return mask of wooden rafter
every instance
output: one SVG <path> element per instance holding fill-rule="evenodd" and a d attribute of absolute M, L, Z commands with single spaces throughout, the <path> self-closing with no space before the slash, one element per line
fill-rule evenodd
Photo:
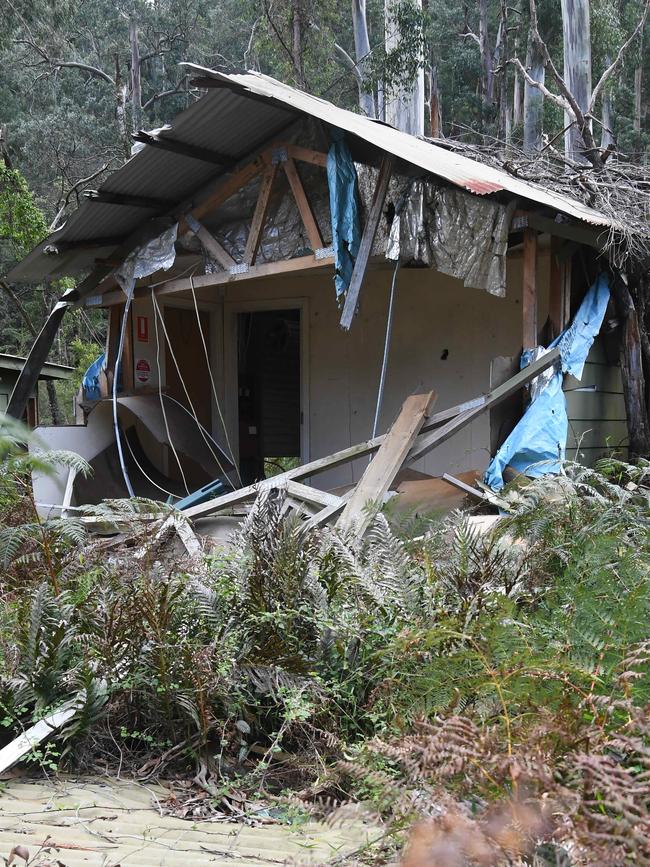
<path fill-rule="evenodd" d="M 244 263 L 250 266 L 254 265 L 268 211 L 272 189 L 278 169 L 277 163 L 272 163 L 266 167 L 263 173 L 258 197 L 243 258 Z"/>
<path fill-rule="evenodd" d="M 297 145 L 288 145 L 287 150 L 289 157 L 295 160 L 312 164 L 324 168 L 327 166 L 327 154 L 323 152 L 314 150 Z"/>
<path fill-rule="evenodd" d="M 197 160 L 226 167 L 234 165 L 237 161 L 230 156 L 213 151 L 208 149 L 187 144 L 171 138 L 154 135 L 145 131 L 140 131 L 132 135 L 132 139 L 138 143 L 184 156 Z"/>
<path fill-rule="evenodd" d="M 282 165 L 286 174 L 303 223 L 309 239 L 313 251 L 323 248 L 323 240 L 299 174 L 295 162 L 290 156 Z"/>
<path fill-rule="evenodd" d="M 117 205 L 155 210 L 161 210 L 170 208 L 173 203 L 168 200 L 158 198 L 139 196 L 107 191 L 86 190 L 83 194 L 86 199 L 92 202 Z"/>
<path fill-rule="evenodd" d="M 195 275 L 192 279 L 186 278 L 171 279 L 155 286 L 155 292 L 157 296 L 176 294 L 189 291 L 190 289 L 209 288 L 235 282 L 279 275 L 324 267 L 330 267 L 333 263 L 333 255 L 317 259 L 313 254 L 286 260 L 262 263 L 258 265 L 251 266 L 248 270 L 235 273 L 225 272 Z M 120 290 L 104 291 L 98 306 L 107 307 L 124 302 L 124 293 Z M 151 293 L 151 285 L 144 283 L 135 289 L 135 298 L 142 297 Z"/>
<path fill-rule="evenodd" d="M 191 215 L 189 213 L 186 217 L 186 221 L 190 230 L 197 237 L 208 254 L 223 267 L 227 270 L 236 264 L 234 260 L 217 240 L 209 231 L 209 230 Z"/>
<path fill-rule="evenodd" d="M 386 155 L 382 161 L 372 203 L 368 215 L 347 293 L 340 324 L 346 330 L 350 328 L 357 306 L 361 287 L 365 274 L 372 247 L 381 216 L 395 160 L 393 155 Z"/>

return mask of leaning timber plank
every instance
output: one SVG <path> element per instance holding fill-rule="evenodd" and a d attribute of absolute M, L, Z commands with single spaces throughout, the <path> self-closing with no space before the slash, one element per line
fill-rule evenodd
<path fill-rule="evenodd" d="M 395 159 L 392 155 L 386 155 L 382 161 L 372 203 L 367 218 L 349 286 L 347 292 L 340 324 L 344 329 L 349 330 L 356 310 L 361 287 L 365 274 L 375 236 L 381 217 Z"/>
<path fill-rule="evenodd" d="M 499 403 L 524 386 L 559 359 L 560 353 L 557 347 L 487 394 L 434 414 L 424 425 L 408 458 L 408 462 L 415 460 L 437 445 L 437 440 L 431 444 L 429 438 L 437 433 L 436 429 L 441 423 L 451 419 L 451 423 L 462 416 L 464 420 L 458 428 L 447 429 L 444 436 L 449 437 L 458 429 L 491 407 Z M 294 480 L 303 479 L 372 453 L 378 449 L 387 435 L 381 435 L 372 439 L 341 450 L 331 455 L 309 462 L 263 482 L 240 489 L 184 510 L 185 517 L 194 518 L 209 515 L 254 497 L 259 489 L 273 483 L 277 484 L 284 480 Z"/>
<path fill-rule="evenodd" d="M 278 169 L 277 162 L 267 166 L 263 174 L 257 201 L 251 224 L 243 259 L 249 266 L 254 264 L 266 220 L 272 189 Z"/>
<path fill-rule="evenodd" d="M 489 502 L 492 500 L 487 493 L 477 489 L 467 484 L 461 480 L 449 474 L 445 473 L 441 476 L 444 481 L 462 491 L 469 496 L 484 502 Z"/>
<path fill-rule="evenodd" d="M 206 227 L 197 220 L 189 213 L 185 219 L 190 230 L 199 240 L 204 248 L 211 257 L 223 267 L 228 269 L 237 263 L 234 260 Z"/>
<path fill-rule="evenodd" d="M 277 485 L 283 480 L 306 478 L 377 451 L 387 435 L 383 434 L 367 441 L 351 446 L 325 457 L 317 459 L 288 471 L 271 479 L 242 488 L 184 510 L 184 514 L 189 518 L 202 517 L 222 510 L 256 496 L 260 487 L 268 487 L 273 480 Z M 480 397 L 435 414 L 423 425 L 423 431 L 431 430 L 444 421 L 476 406 L 482 406 L 484 398 Z"/>
<path fill-rule="evenodd" d="M 305 532 L 316 528 L 322 526 L 340 514 L 352 495 L 354 488 L 339 498 L 340 502 L 326 507 L 317 513 L 303 524 L 301 529 Z"/>
<path fill-rule="evenodd" d="M 437 397 L 434 391 L 421 394 L 411 395 L 404 403 L 398 417 L 390 429 L 376 456 L 367 467 L 337 523 L 337 527 L 343 531 L 354 530 L 361 537 L 372 520 L 394 478 L 410 451 Z"/>
<path fill-rule="evenodd" d="M 555 348 L 519 372 L 513 377 L 484 396 L 483 402 L 479 406 L 465 411 L 454 418 L 438 429 L 420 436 L 416 442 L 408 457 L 407 462 L 412 463 L 424 456 L 434 448 L 441 444 L 488 409 L 504 400 L 519 389 L 528 383 L 560 358 L 560 350 Z"/>
<path fill-rule="evenodd" d="M 335 506 L 342 504 L 341 498 L 328 492 L 319 490 L 291 479 L 286 481 L 286 486 L 289 494 L 295 498 L 320 507 Z"/>
<path fill-rule="evenodd" d="M 303 223 L 309 239 L 313 251 L 323 248 L 323 240 L 311 207 L 295 163 L 290 156 L 282 165 L 286 174 Z"/>

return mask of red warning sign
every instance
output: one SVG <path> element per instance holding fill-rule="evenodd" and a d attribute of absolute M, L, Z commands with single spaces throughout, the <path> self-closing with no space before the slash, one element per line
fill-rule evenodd
<path fill-rule="evenodd" d="M 148 316 L 136 316 L 136 333 L 137 341 L 145 343 L 149 341 L 149 335 Z"/>
<path fill-rule="evenodd" d="M 139 383 L 146 383 L 150 379 L 151 369 L 149 362 L 145 359 L 139 359 L 136 363 L 135 368 L 136 378 Z"/>

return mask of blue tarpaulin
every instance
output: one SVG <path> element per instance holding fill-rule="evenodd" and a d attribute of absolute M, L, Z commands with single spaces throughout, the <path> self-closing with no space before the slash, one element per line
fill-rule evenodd
<path fill-rule="evenodd" d="M 327 158 L 327 174 L 329 190 L 332 232 L 332 244 L 334 249 L 335 267 L 335 284 L 337 297 L 341 297 L 348 289 L 360 243 L 361 233 L 356 169 L 342 131 L 335 128 L 332 132 L 332 141 Z"/>
<path fill-rule="evenodd" d="M 531 477 L 536 477 L 549 473 L 558 473 L 565 456 L 568 431 L 568 420 L 564 393 L 562 389 L 563 375 L 568 373 L 580 380 L 589 351 L 602 325 L 610 295 L 607 277 L 603 273 L 588 291 L 572 323 L 547 349 L 559 346 L 561 365 L 552 374 L 548 383 L 528 407 L 522 418 L 503 444 L 486 470 L 485 481 L 494 490 L 500 490 L 504 487 L 503 472 L 507 465 Z M 531 361 L 531 352 L 522 354 L 521 367 L 526 367 Z"/>
<path fill-rule="evenodd" d="M 99 379 L 100 374 L 104 366 L 105 360 L 105 355 L 103 352 L 88 368 L 84 374 L 82 380 L 83 394 L 85 400 L 100 400 L 101 398 Z"/>

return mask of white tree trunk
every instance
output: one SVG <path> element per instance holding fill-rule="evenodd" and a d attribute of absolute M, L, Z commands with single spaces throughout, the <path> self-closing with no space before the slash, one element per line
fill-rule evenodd
<path fill-rule="evenodd" d="M 542 145 L 544 102 L 544 97 L 540 89 L 524 82 L 524 98 L 523 121 L 524 125 L 523 138 L 524 151 L 532 152 L 541 150 Z M 543 53 L 539 45 L 534 38 L 529 38 L 526 62 L 527 70 L 532 78 L 543 85 L 545 81 L 545 69 Z"/>
<path fill-rule="evenodd" d="M 395 127 L 405 132 L 415 135 L 424 135 L 424 101 L 425 97 L 424 82 L 424 66 L 420 64 L 412 81 L 403 84 L 393 92 L 385 94 L 385 115 L 386 121 Z M 386 31 L 385 42 L 387 53 L 399 47 L 400 42 L 403 37 L 394 23 L 400 0 L 385 0 L 385 17 Z M 422 0 L 414 0 L 418 7 L 422 9 Z"/>
<path fill-rule="evenodd" d="M 604 150 L 614 143 L 614 136 L 613 132 L 614 126 L 614 116 L 613 112 L 611 91 L 609 87 L 605 87 L 602 93 L 602 115 L 601 119 L 602 125 L 600 147 Z M 609 67 L 611 63 L 611 58 L 608 54 L 605 59 L 605 66 Z"/>
<path fill-rule="evenodd" d="M 590 18 L 589 0 L 561 0 L 564 44 L 564 81 L 583 113 L 588 113 L 592 92 Z M 583 154 L 584 143 L 580 132 L 573 123 L 565 134 L 565 153 L 568 158 L 581 162 L 587 162 Z M 571 124 L 572 116 L 565 114 L 565 126 Z"/>
<path fill-rule="evenodd" d="M 352 14 L 355 56 L 360 77 L 359 82 L 359 105 L 361 110 L 366 116 L 376 118 L 376 112 L 374 95 L 368 77 L 367 65 L 369 60 L 370 48 L 366 10 L 366 0 L 352 0 Z"/>
<path fill-rule="evenodd" d="M 137 25 L 134 17 L 130 17 L 129 22 L 129 32 L 131 51 L 131 94 L 132 116 L 132 128 L 134 133 L 139 131 L 142 127 L 142 100 L 140 66 L 140 60 L 137 30 Z"/>

